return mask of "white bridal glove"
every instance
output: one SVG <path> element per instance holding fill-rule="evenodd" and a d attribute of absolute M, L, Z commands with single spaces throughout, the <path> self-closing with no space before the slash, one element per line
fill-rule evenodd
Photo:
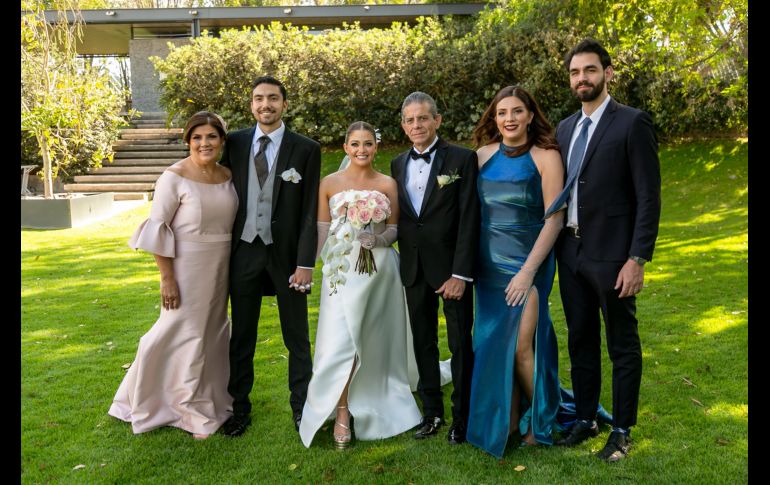
<path fill-rule="evenodd" d="M 317 245 L 317 249 L 315 259 L 318 259 L 318 255 L 319 256 L 328 236 L 329 230 L 330 230 L 331 222 L 327 222 L 317 221 L 317 238 L 318 236 Z"/>

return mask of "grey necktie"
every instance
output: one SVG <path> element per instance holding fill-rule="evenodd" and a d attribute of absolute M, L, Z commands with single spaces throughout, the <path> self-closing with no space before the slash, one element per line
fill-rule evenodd
<path fill-rule="evenodd" d="M 586 118 L 582 123 L 581 129 L 569 155 L 568 175 L 563 189 L 545 213 L 544 218 L 559 210 L 569 199 L 570 192 L 580 170 L 586 149 L 588 137 L 588 129 L 591 123 L 591 118 Z"/>
<path fill-rule="evenodd" d="M 268 164 L 266 154 L 266 148 L 271 140 L 268 136 L 264 135 L 258 138 L 260 146 L 254 158 L 254 163 L 260 187 L 261 188 L 264 184 L 269 172 Z"/>

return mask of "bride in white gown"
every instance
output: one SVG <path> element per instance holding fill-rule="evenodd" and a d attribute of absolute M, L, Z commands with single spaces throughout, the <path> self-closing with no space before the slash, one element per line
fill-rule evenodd
<path fill-rule="evenodd" d="M 397 185 L 394 179 L 376 171 L 371 165 L 377 150 L 376 131 L 366 122 L 355 122 L 348 128 L 344 148 L 351 162 L 343 169 L 326 177 L 320 183 L 318 216 L 320 252 L 325 263 L 315 347 L 313 370 L 299 432 L 304 446 L 309 447 L 316 433 L 328 419 L 335 419 L 333 435 L 336 448 L 347 448 L 352 440 L 352 432 L 359 440 L 372 440 L 390 437 L 411 429 L 420 422 L 421 414 L 412 393 L 417 380 L 404 292 L 399 273 L 399 256 L 391 244 L 396 240 L 398 213 Z M 349 223 L 357 218 L 349 209 L 362 204 L 355 199 L 380 201 L 379 219 L 388 218 L 359 229 Z M 377 270 L 371 274 L 359 273 L 356 266 L 362 244 L 370 250 Z"/>

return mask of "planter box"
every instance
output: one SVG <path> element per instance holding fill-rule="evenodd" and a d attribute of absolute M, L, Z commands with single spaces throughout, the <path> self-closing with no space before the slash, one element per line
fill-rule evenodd
<path fill-rule="evenodd" d="M 21 228 L 56 229 L 77 227 L 108 218 L 112 213 L 113 208 L 114 192 L 93 194 L 74 194 L 70 197 L 60 197 L 58 193 L 55 199 L 46 199 L 42 197 L 21 197 Z"/>

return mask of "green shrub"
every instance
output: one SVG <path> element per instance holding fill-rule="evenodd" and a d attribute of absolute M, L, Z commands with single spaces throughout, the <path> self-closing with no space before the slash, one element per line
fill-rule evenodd
<path fill-rule="evenodd" d="M 174 47 L 165 59 L 152 58 L 157 70 L 163 74 L 161 101 L 171 115 L 186 117 L 203 108 L 221 113 L 233 129 L 254 124 L 249 107 L 250 83 L 257 77 L 268 73 L 283 81 L 288 91 L 289 108 L 285 118 L 294 129 L 327 144 L 340 142 L 349 123 L 362 118 L 381 129 L 385 142 L 405 142 L 399 115 L 401 101 L 413 90 L 425 91 L 435 98 L 443 117 L 441 132 L 450 139 L 468 140 L 478 118 L 499 88 L 518 83 L 533 93 L 553 125 L 580 106 L 569 90 L 567 72 L 563 65 L 563 55 L 583 38 L 591 35 L 604 43 L 612 55 L 616 76 L 609 91 L 619 101 L 651 112 L 661 136 L 730 130 L 745 131 L 747 126 L 746 60 L 738 66 L 738 79 L 712 75 L 711 64 L 680 42 L 673 47 L 658 47 L 661 26 L 679 29 L 692 28 L 684 21 L 674 24 L 666 19 L 672 8 L 665 1 L 647 0 L 622 5 L 604 1 L 545 0 L 503 3 L 498 9 L 486 10 L 471 18 L 422 18 L 413 26 L 395 22 L 390 28 L 362 30 L 356 23 L 313 36 L 305 29 L 276 22 L 267 27 L 222 31 L 219 38 L 205 36 L 193 40 L 189 45 Z M 735 62 L 735 55 L 718 62 Z M 689 15 L 703 14 L 702 10 L 690 10 Z M 666 39 L 679 37 L 666 33 Z"/>

